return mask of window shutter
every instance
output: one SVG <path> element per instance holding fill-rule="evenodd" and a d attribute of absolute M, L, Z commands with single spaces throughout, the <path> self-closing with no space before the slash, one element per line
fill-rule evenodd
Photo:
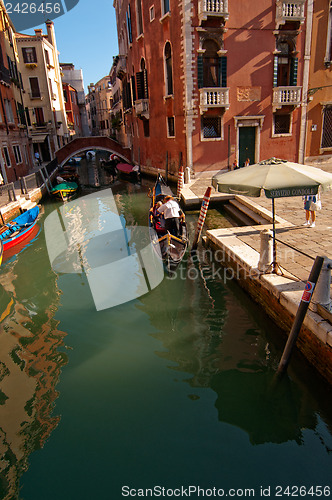
<path fill-rule="evenodd" d="M 143 71 L 143 77 L 144 93 L 144 99 L 148 99 L 149 95 L 148 94 L 148 86 L 147 71 L 145 68 Z"/>
<path fill-rule="evenodd" d="M 277 87 L 278 85 L 278 56 L 275 56 L 274 58 L 274 62 L 273 79 L 273 87 Z"/>
<path fill-rule="evenodd" d="M 131 18 L 131 14 L 130 5 L 128 5 L 128 11 L 126 13 L 126 17 L 128 33 L 128 37 L 129 43 L 132 43 L 132 33 Z"/>
<path fill-rule="evenodd" d="M 137 98 L 138 100 L 143 99 L 144 94 L 143 91 L 143 83 L 142 72 L 137 72 L 136 75 L 136 80 L 137 94 Z"/>
<path fill-rule="evenodd" d="M 226 88 L 227 86 L 227 58 L 226 56 L 222 56 L 219 60 L 219 86 L 223 88 Z"/>
<path fill-rule="evenodd" d="M 291 61 L 291 70 L 290 85 L 293 86 L 297 86 L 297 82 L 298 66 L 298 58 L 292 58 Z"/>
<path fill-rule="evenodd" d="M 133 99 L 134 103 L 137 99 L 136 98 L 136 93 L 135 80 L 135 76 L 132 76 L 131 79 L 131 86 Z"/>
<path fill-rule="evenodd" d="M 203 88 L 204 84 L 203 83 L 203 55 L 201 54 L 200 53 L 197 57 L 197 72 L 198 84 L 198 88 Z"/>

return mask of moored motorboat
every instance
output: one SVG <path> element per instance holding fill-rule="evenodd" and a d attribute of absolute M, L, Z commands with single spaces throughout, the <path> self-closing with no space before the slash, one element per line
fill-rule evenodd
<path fill-rule="evenodd" d="M 0 230 L 0 238 L 2 242 L 4 252 L 8 249 L 21 242 L 29 236 L 33 230 L 36 224 L 39 213 L 39 207 L 35 206 L 14 219 L 10 222 L 4 225 Z"/>
<path fill-rule="evenodd" d="M 156 209 L 156 205 L 159 201 L 163 203 L 167 196 L 171 196 L 174 200 L 172 191 L 159 173 L 156 182 L 152 190 L 151 199 L 151 204 L 149 214 L 149 224 L 150 238 L 154 249 L 159 257 L 163 260 L 166 270 L 171 271 L 177 267 L 185 255 L 188 245 L 187 228 L 184 215 L 179 206 L 179 210 L 182 214 L 179 220 L 179 228 L 177 234 L 173 234 L 169 231 L 167 231 Z"/>
<path fill-rule="evenodd" d="M 66 182 L 66 181 L 58 184 L 51 190 L 51 194 L 56 197 L 63 200 L 64 201 L 69 199 L 73 197 L 76 193 L 78 188 L 78 184 L 75 182 Z"/>
<path fill-rule="evenodd" d="M 140 169 L 138 165 L 132 165 L 132 164 L 120 162 L 116 164 L 116 168 L 119 174 L 122 174 L 129 177 L 132 180 L 136 182 L 140 180 Z"/>
<path fill-rule="evenodd" d="M 73 156 L 75 157 L 70 158 L 67 163 L 71 165 L 75 165 L 80 163 L 82 158 L 78 156 Z"/>
<path fill-rule="evenodd" d="M 1 238 L 0 240 L 0 265 L 1 267 L 3 252 L 3 244 Z"/>

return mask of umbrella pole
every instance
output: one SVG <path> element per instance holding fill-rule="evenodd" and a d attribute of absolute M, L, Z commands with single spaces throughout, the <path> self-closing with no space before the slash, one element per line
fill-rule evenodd
<path fill-rule="evenodd" d="M 277 266 L 278 268 L 276 257 L 276 239 L 275 220 L 275 198 L 272 198 L 272 208 L 273 228 L 273 254 L 272 271 L 273 273 L 277 273 Z"/>

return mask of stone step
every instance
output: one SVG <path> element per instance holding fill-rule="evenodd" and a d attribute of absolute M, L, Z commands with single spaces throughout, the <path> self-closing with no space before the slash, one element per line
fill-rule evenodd
<path fill-rule="evenodd" d="M 270 221 L 265 218 L 261 215 L 255 212 L 250 208 L 242 203 L 241 204 L 241 200 L 233 199 L 235 200 L 230 200 L 229 203 L 233 208 L 237 210 L 243 214 L 250 220 L 251 220 L 251 224 L 249 225 L 253 225 L 252 223 L 259 225 L 265 225 L 269 223 Z"/>
<path fill-rule="evenodd" d="M 253 220 L 244 213 L 243 211 L 239 210 L 235 207 L 230 204 L 225 204 L 224 206 L 223 204 L 223 209 L 236 221 L 240 224 L 245 226 L 249 226 L 253 225 Z"/>
<path fill-rule="evenodd" d="M 20 206 L 22 211 L 26 211 L 36 206 L 37 204 L 37 203 L 30 200 L 25 200 L 27 201 L 20 202 Z"/>

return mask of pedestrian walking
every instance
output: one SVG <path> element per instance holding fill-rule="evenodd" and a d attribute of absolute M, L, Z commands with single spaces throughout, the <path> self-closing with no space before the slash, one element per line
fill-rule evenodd
<path fill-rule="evenodd" d="M 316 211 L 321 209 L 321 201 L 319 195 L 319 194 L 315 195 L 307 195 L 303 197 L 305 214 L 306 216 L 306 220 L 304 224 L 303 223 L 304 226 L 315 227 L 316 215 Z"/>
<path fill-rule="evenodd" d="M 36 151 L 35 154 L 34 154 L 37 165 L 39 165 L 40 166 L 42 162 L 41 163 L 40 155 L 38 151 Z"/>

